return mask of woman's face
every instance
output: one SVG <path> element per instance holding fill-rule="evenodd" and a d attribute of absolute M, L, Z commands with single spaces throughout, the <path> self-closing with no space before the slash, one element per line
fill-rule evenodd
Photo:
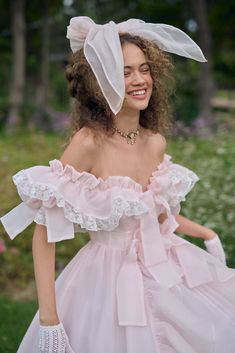
<path fill-rule="evenodd" d="M 148 105 L 152 92 L 153 81 L 150 72 L 150 68 L 145 56 L 142 50 L 137 46 L 131 43 L 125 43 L 122 47 L 123 54 L 124 60 L 124 67 L 125 89 L 125 99 L 123 104 L 123 108 L 140 111 L 146 109 Z"/>

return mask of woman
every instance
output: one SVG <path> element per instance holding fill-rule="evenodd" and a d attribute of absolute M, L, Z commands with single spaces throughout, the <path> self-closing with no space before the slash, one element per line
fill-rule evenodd
<path fill-rule="evenodd" d="M 34 220 L 37 224 L 33 238 L 33 254 L 39 305 L 39 309 L 19 348 L 18 353 L 105 353 L 200 353 L 233 352 L 233 338 L 235 326 L 234 270 L 226 268 L 224 252 L 218 236 L 215 232 L 180 215 L 180 204 L 198 179 L 194 173 L 186 168 L 171 162 L 171 157 L 165 154 L 166 142 L 164 134 L 170 124 L 168 116 L 168 86 L 172 64 L 163 50 L 205 61 L 200 49 L 182 32 L 171 26 L 147 24 L 137 20 L 131 20 L 117 25 L 112 22 L 103 26 L 96 25 L 89 18 L 79 17 L 71 20 L 68 33 L 74 53 L 66 72 L 71 95 L 77 100 L 74 115 L 74 134 L 70 143 L 59 160 L 50 161 L 50 167 L 38 166 L 21 171 L 13 177 L 23 202 L 13 213 L 2 218 L 3 224 L 12 238 Z M 76 255 L 58 278 L 54 287 L 55 242 L 74 237 L 74 226 L 89 231 L 90 241 Z M 177 236 L 175 231 L 204 239 L 208 252 Z"/>

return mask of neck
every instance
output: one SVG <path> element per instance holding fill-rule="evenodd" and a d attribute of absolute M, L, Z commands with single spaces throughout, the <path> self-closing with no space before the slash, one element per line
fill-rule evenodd
<path fill-rule="evenodd" d="M 119 129 L 126 132 L 135 131 L 139 126 L 139 111 L 127 110 L 126 109 L 121 111 L 115 116 L 115 126 Z"/>

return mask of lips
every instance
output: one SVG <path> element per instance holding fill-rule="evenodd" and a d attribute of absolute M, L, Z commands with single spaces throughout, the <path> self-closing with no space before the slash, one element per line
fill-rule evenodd
<path fill-rule="evenodd" d="M 147 95 L 147 89 L 137 89 L 139 90 L 135 90 L 128 92 L 128 96 L 129 94 L 133 99 L 142 100 L 146 99 Z"/>
<path fill-rule="evenodd" d="M 141 89 L 143 90 L 136 90 L 129 93 L 130 95 L 135 96 L 141 96 L 145 95 L 146 91 L 146 89 Z"/>

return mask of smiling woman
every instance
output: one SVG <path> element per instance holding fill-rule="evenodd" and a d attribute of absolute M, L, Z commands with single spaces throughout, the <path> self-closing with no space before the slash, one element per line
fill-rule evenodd
<path fill-rule="evenodd" d="M 138 36 L 127 33 L 120 33 L 119 36 L 123 50 L 124 60 L 129 60 L 124 65 L 124 69 L 125 85 L 130 84 L 130 79 L 138 72 L 144 77 L 152 78 L 152 92 L 148 91 L 148 103 L 142 109 L 141 105 L 139 125 L 156 132 L 167 133 L 171 126 L 169 97 L 174 88 L 174 79 L 172 74 L 173 66 L 171 59 L 168 54 L 162 51 L 152 42 Z M 101 90 L 89 63 L 88 63 L 82 49 L 70 55 L 70 62 L 66 70 L 66 77 L 69 83 L 69 92 L 75 99 L 72 120 L 73 133 L 76 133 L 81 127 L 87 126 L 95 131 L 100 130 L 110 135 L 116 133 L 114 128 L 116 120 Z M 138 65 L 143 65 L 133 72 L 134 68 L 129 66 L 131 59 L 136 59 L 136 53 L 140 61 Z M 125 99 L 129 98 L 126 93 Z M 137 64 L 133 62 L 133 66 Z M 127 93 L 127 86 L 125 90 Z"/>
<path fill-rule="evenodd" d="M 13 178 L 23 202 L 8 214 L 0 219 L 12 239 L 33 221 L 37 223 L 33 237 L 33 253 L 39 308 L 19 348 L 18 353 L 204 353 L 221 352 L 234 353 L 235 311 L 235 270 L 227 268 L 224 251 L 218 235 L 212 230 L 180 215 L 180 205 L 199 178 L 192 170 L 172 162 L 171 157 L 165 153 L 166 143 L 164 135 L 169 125 L 168 107 L 169 83 L 172 65 L 165 50 L 201 61 L 205 59 L 199 47 L 183 32 L 172 26 L 160 24 L 149 24 L 139 20 L 131 20 L 118 24 L 111 22 L 101 26 L 86 17 L 72 18 L 68 30 L 68 35 L 73 53 L 66 72 L 70 93 L 75 99 L 73 135 L 61 158 L 50 161 L 48 166 L 35 166 L 18 172 Z M 71 239 L 77 230 L 89 232 L 90 240 L 76 255 L 54 283 L 55 271 L 55 242 Z M 178 236 L 177 230 L 187 235 L 204 239 L 207 251 Z"/>

